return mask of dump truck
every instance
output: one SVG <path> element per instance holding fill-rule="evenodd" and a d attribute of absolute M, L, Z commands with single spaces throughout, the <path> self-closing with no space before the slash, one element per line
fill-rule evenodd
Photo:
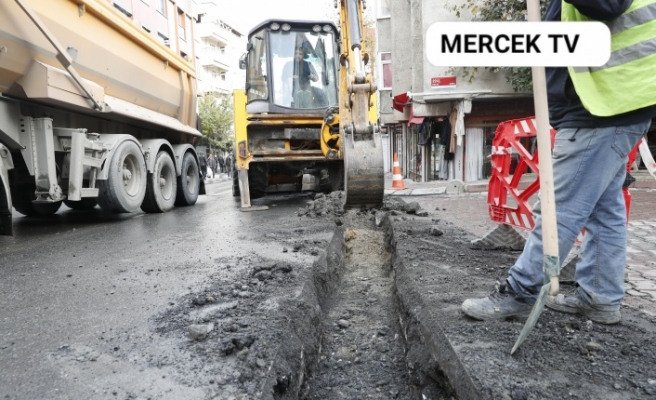
<path fill-rule="evenodd" d="M 12 208 L 28 217 L 55 214 L 63 203 L 73 209 L 89 209 L 98 205 L 107 212 L 122 213 L 143 210 L 147 212 L 165 212 L 175 206 L 193 205 L 205 189 L 194 145 L 202 138 L 197 128 L 196 101 L 196 74 L 194 64 L 132 20 L 115 2 L 104 0 L 2 0 L 0 6 L 0 234 L 12 234 Z M 178 37 L 176 17 L 186 17 L 172 9 L 171 16 Z"/>
<path fill-rule="evenodd" d="M 258 24 L 248 34 L 247 51 L 240 61 L 240 67 L 246 69 L 245 89 L 234 92 L 235 128 L 233 182 L 233 196 L 240 196 L 242 210 L 258 209 L 266 206 L 253 207 L 250 200 L 278 191 L 304 191 L 327 192 L 345 190 L 344 208 L 378 207 L 382 202 L 384 190 L 384 171 L 382 142 L 375 103 L 376 86 L 366 68 L 369 58 L 362 36 L 364 0 L 335 0 L 335 6 L 339 11 L 339 26 L 329 21 L 310 21 L 271 19 Z"/>

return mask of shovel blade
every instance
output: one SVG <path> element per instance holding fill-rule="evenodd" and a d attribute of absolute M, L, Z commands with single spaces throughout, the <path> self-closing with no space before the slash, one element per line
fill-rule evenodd
<path fill-rule="evenodd" d="M 542 286 L 536 302 L 533 307 L 524 326 L 521 331 L 519 336 L 516 342 L 511 351 L 511 356 L 516 351 L 533 329 L 543 310 L 551 287 L 551 283 L 550 282 Z"/>

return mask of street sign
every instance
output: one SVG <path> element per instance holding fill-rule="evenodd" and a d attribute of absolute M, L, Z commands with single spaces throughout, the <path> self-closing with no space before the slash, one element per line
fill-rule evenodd
<path fill-rule="evenodd" d="M 444 76 L 440 77 L 432 77 L 431 80 L 431 87 L 434 88 L 452 88 L 456 87 L 456 76 Z"/>

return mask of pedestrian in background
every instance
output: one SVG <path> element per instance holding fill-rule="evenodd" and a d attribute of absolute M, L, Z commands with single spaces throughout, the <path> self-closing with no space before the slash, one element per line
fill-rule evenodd
<path fill-rule="evenodd" d="M 207 178 L 208 163 L 207 156 L 204 154 L 199 154 L 199 162 L 200 172 L 203 178 Z"/>
<path fill-rule="evenodd" d="M 226 172 L 225 171 L 225 161 L 224 157 L 220 154 L 219 153 L 218 160 L 219 172 L 222 173 Z"/>
<path fill-rule="evenodd" d="M 627 156 L 647 131 L 656 113 L 656 48 L 656 29 L 647 27 L 652 23 L 649 0 L 552 0 L 547 9 L 545 21 L 602 21 L 610 27 L 613 53 L 605 66 L 590 68 L 546 68 L 550 124 L 557 132 L 552 156 L 560 261 L 565 259 L 582 229 L 586 230 L 575 274 L 577 289 L 570 295 L 548 296 L 546 306 L 565 313 L 580 314 L 597 323 L 612 324 L 620 321 L 620 303 L 624 296 L 624 272 L 626 265 L 626 209 L 621 189 L 626 176 Z M 495 291 L 486 298 L 468 299 L 462 304 L 462 312 L 476 319 L 490 320 L 522 315 L 528 315 L 544 282 L 542 228 L 539 200 L 534 209 L 535 227 L 529 236 L 522 253 L 503 282 L 498 282 Z"/>
<path fill-rule="evenodd" d="M 233 164 L 232 164 L 233 162 L 231 154 L 228 154 L 225 159 L 225 166 L 226 172 L 229 176 L 232 172 Z"/>
<path fill-rule="evenodd" d="M 217 161 L 214 155 L 211 155 L 209 161 L 209 166 L 212 172 L 212 178 L 214 178 L 216 174 L 217 166 Z"/>

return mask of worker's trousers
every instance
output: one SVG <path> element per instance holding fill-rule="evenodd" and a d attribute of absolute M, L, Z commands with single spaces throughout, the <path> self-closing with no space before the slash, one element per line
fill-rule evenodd
<path fill-rule="evenodd" d="M 575 278 L 581 298 L 602 311 L 617 311 L 624 294 L 624 273 L 626 261 L 626 209 L 622 192 L 629 152 L 633 149 L 648 129 L 651 121 L 646 121 L 635 125 L 598 128 L 563 128 L 557 132 L 552 156 L 558 233 L 559 259 L 562 264 L 584 227 L 586 232 L 577 264 Z M 534 302 L 540 289 L 545 282 L 543 267 L 542 221 L 539 200 L 534 207 L 535 227 L 529 235 L 524 250 L 509 272 L 508 281 L 515 291 L 530 303 Z"/>

